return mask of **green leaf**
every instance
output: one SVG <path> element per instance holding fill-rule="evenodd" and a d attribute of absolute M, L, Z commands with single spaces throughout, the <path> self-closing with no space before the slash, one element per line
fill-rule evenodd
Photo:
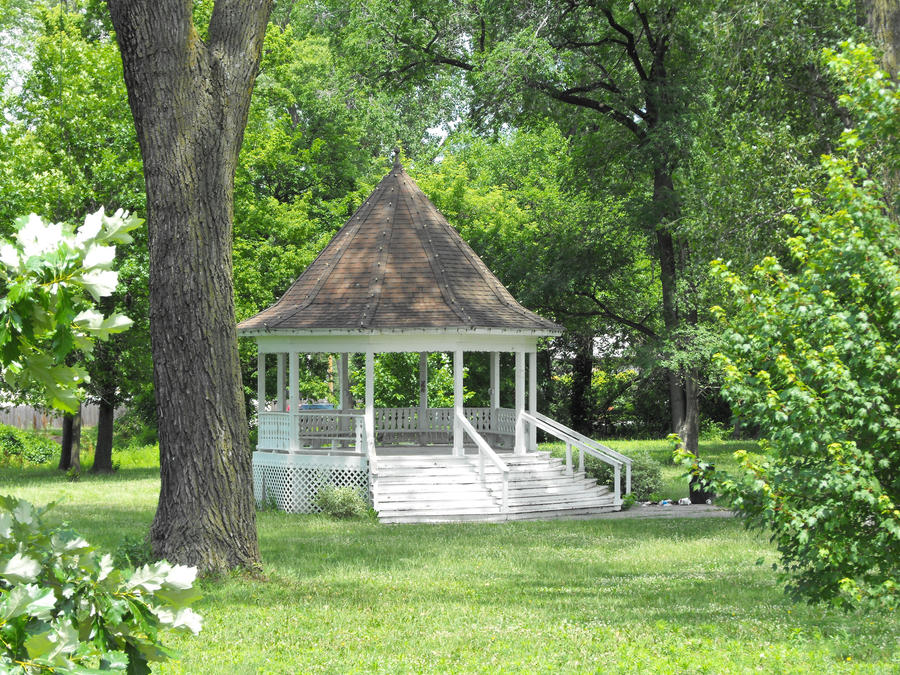
<path fill-rule="evenodd" d="M 49 620 L 56 601 L 54 593 L 51 589 L 43 589 L 33 584 L 20 584 L 12 588 L 2 604 L 0 604 L 0 615 L 4 622 L 27 613 L 41 620 Z"/>
<path fill-rule="evenodd" d="M 0 561 L 0 576 L 13 583 L 26 583 L 35 581 L 41 569 L 39 562 L 27 555 L 18 552 L 4 562 Z"/>

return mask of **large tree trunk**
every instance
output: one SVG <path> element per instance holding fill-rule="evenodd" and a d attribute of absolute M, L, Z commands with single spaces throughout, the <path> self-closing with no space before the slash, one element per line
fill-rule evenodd
<path fill-rule="evenodd" d="M 161 494 L 150 537 L 155 555 L 197 566 L 204 572 L 220 573 L 233 568 L 254 568 L 260 563 L 252 491 L 251 462 L 237 348 L 232 277 L 233 180 L 271 0 L 217 0 L 205 44 L 192 24 L 190 0 L 108 0 L 122 55 L 126 83 L 143 158 L 147 193 L 150 254 L 150 318 L 160 444 Z"/>
<path fill-rule="evenodd" d="M 882 67 L 896 78 L 900 70 L 900 4 L 895 0 L 863 0 L 865 15 L 865 22 L 872 34 L 878 46 L 883 52 Z"/>
<path fill-rule="evenodd" d="M 112 453 L 115 407 L 110 398 L 105 396 L 100 399 L 98 406 L 99 410 L 98 420 L 97 439 L 92 470 L 94 473 L 113 472 L 112 459 Z"/>

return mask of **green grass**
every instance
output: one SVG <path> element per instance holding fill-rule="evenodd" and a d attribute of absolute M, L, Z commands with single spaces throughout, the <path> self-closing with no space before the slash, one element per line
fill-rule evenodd
<path fill-rule="evenodd" d="M 206 620 L 199 637 L 170 637 L 167 642 L 181 651 L 182 660 L 154 668 L 161 673 L 540 672 L 662 673 L 900 673 L 899 624 L 896 615 L 848 614 L 792 603 L 784 596 L 770 567 L 776 556 L 765 537 L 746 532 L 737 521 L 726 519 L 622 520 L 564 521 L 491 525 L 385 526 L 369 520 L 345 522 L 266 511 L 257 514 L 266 581 L 238 577 L 202 583 L 204 598 L 197 607 Z M 124 468 L 111 477 L 86 476 L 72 483 L 52 469 L 0 470 L 0 490 L 40 503 L 60 499 L 56 517 L 68 521 L 94 544 L 113 551 L 124 537 L 145 534 L 153 515 L 159 487 L 156 469 Z M 734 447 L 729 444 L 718 451 L 724 456 Z"/>

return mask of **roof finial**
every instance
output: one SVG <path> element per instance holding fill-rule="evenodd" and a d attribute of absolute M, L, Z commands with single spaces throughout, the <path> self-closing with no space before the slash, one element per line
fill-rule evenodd
<path fill-rule="evenodd" d="M 396 145 L 392 151 L 392 161 L 395 168 L 403 168 L 400 160 L 401 155 L 401 151 L 399 145 Z"/>

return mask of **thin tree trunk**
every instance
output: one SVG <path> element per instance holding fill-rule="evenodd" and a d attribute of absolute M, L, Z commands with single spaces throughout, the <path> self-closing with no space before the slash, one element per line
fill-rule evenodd
<path fill-rule="evenodd" d="M 169 560 L 199 566 L 203 572 L 221 573 L 234 568 L 256 568 L 259 561 L 252 490 L 251 459 L 241 382 L 234 315 L 231 248 L 234 174 L 272 0 L 217 0 L 211 16 L 207 43 L 201 40 L 191 20 L 191 0 L 108 0 L 123 60 L 125 79 L 143 158 L 147 196 L 150 255 L 150 318 L 160 444 L 161 488 L 158 509 L 150 532 L 154 553 Z"/>
<path fill-rule="evenodd" d="M 92 471 L 96 473 L 113 471 L 112 460 L 112 452 L 115 408 L 108 397 L 100 398 L 99 407 L 97 434 L 97 440 Z"/>
<path fill-rule="evenodd" d="M 80 459 L 81 415 L 81 409 L 79 405 L 78 412 L 74 414 L 66 413 L 63 418 L 63 435 L 61 445 L 61 455 L 58 469 L 65 471 L 73 470 L 77 473 L 81 470 Z"/>
<path fill-rule="evenodd" d="M 675 244 L 669 226 L 678 217 L 678 208 L 674 193 L 674 186 L 670 172 L 663 165 L 654 169 L 654 184 L 653 199 L 657 221 L 656 233 L 660 268 L 660 276 L 662 295 L 663 318 L 668 338 L 680 328 L 680 318 L 677 306 L 677 264 Z M 678 433 L 684 423 L 686 410 L 685 387 L 679 372 L 675 370 L 669 370 L 668 377 L 671 426 L 673 433 Z"/>
<path fill-rule="evenodd" d="M 699 389 L 698 385 L 699 371 L 696 367 L 687 372 L 685 379 L 685 417 L 677 432 L 681 439 L 685 449 L 697 455 L 699 451 Z"/>
<path fill-rule="evenodd" d="M 73 435 L 74 415 L 70 413 L 65 413 L 63 417 L 62 434 L 60 460 L 57 468 L 62 471 L 67 471 L 71 467 L 71 463 L 73 439 Z"/>
<path fill-rule="evenodd" d="M 593 367 L 593 335 L 578 335 L 573 363 L 571 398 L 570 403 L 570 416 L 572 428 L 579 432 L 589 436 L 592 430 L 590 415 L 590 404 L 591 382 Z"/>

